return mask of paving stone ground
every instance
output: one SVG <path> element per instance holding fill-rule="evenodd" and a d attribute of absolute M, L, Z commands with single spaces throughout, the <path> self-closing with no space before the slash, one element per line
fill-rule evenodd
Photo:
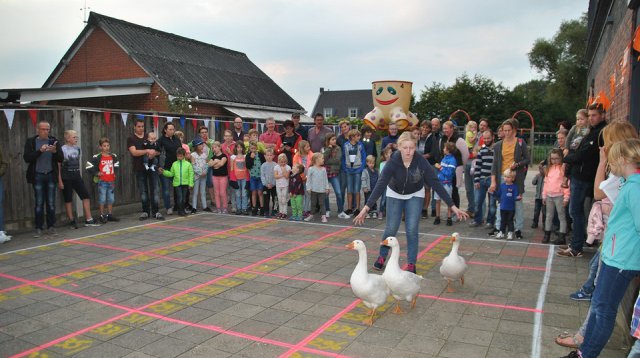
<path fill-rule="evenodd" d="M 347 356 L 354 357 L 561 357 L 570 351 L 555 344 L 552 339 L 561 332 L 576 330 L 586 315 L 588 303 L 571 301 L 567 296 L 579 287 L 586 276 L 589 256 L 573 259 L 555 257 L 553 248 L 540 244 L 542 231 L 529 229 L 533 201 L 531 190 L 525 198 L 527 217 L 524 240 L 511 242 L 488 239 L 485 229 L 470 229 L 466 223 L 457 223 L 452 227 L 432 225 L 432 219 L 422 220 L 418 272 L 425 277 L 416 307 L 399 316 L 391 312 L 391 299 L 371 328 L 362 323 L 367 312 L 348 287 L 349 277 L 357 261 L 357 254 L 343 247 L 352 240 L 361 239 L 368 244 L 370 265 L 374 261 L 385 221 L 368 220 L 364 227 L 350 227 L 350 221 L 331 218 L 329 224 L 299 223 L 231 215 L 203 214 L 163 221 L 139 222 L 132 216 L 119 223 L 76 230 L 61 230 L 57 237 L 34 239 L 25 234 L 0 247 L 0 356 L 33 357 L 305 357 Z M 456 293 L 446 293 L 446 283 L 439 274 L 440 261 L 452 248 L 446 236 L 457 230 L 462 236 L 461 252 L 470 264 L 463 287 L 458 285 Z M 617 328 L 602 357 L 626 357 L 624 333 Z"/>

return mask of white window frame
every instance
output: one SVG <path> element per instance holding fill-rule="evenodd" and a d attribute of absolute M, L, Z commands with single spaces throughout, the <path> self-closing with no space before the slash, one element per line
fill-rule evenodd
<path fill-rule="evenodd" d="M 359 112 L 357 107 L 350 107 L 349 106 L 348 111 L 349 118 L 354 119 L 358 118 L 358 112 Z M 352 110 L 353 111 L 355 112 L 353 116 L 352 114 Z"/>
<path fill-rule="evenodd" d="M 333 116 L 334 115 L 334 111 L 333 108 L 326 107 L 324 108 L 323 109 L 323 113 L 325 118 L 328 118 Z"/>

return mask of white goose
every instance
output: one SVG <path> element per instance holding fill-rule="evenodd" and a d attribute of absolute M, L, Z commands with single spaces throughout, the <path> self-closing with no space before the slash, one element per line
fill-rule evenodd
<path fill-rule="evenodd" d="M 400 300 L 405 300 L 411 303 L 411 308 L 415 308 L 416 299 L 417 295 L 420 290 L 420 284 L 424 277 L 408 271 L 401 270 L 399 263 L 399 255 L 400 247 L 397 238 L 393 237 L 389 237 L 382 242 L 382 245 L 388 245 L 391 249 L 391 254 L 382 277 L 390 289 L 393 296 L 396 300 L 396 307 L 393 313 L 403 313 L 399 303 Z"/>
<path fill-rule="evenodd" d="M 440 269 L 441 275 L 448 281 L 447 288 L 447 292 L 455 292 L 454 288 L 451 286 L 451 282 L 459 279 L 462 285 L 464 285 L 464 274 L 468 267 L 464 258 L 458 254 L 459 246 L 460 245 L 459 234 L 456 232 L 451 235 L 452 248 L 450 254 L 443 259 Z"/>
<path fill-rule="evenodd" d="M 363 241 L 359 240 L 355 240 L 345 247 L 349 249 L 357 250 L 359 255 L 359 259 L 350 279 L 351 288 L 354 294 L 363 301 L 366 307 L 370 309 L 369 313 L 370 318 L 363 323 L 372 325 L 377 308 L 385 304 L 390 291 L 383 279 L 381 275 L 369 274 L 367 270 L 367 258 L 366 247 Z"/>

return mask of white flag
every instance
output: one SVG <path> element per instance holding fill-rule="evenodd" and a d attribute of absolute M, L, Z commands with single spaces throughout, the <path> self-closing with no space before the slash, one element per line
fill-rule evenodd
<path fill-rule="evenodd" d="M 15 109 L 4 109 L 4 112 L 8 122 L 9 129 L 11 129 L 14 118 L 15 113 Z"/>
<path fill-rule="evenodd" d="M 121 117 L 124 125 L 125 127 L 127 123 L 128 113 L 121 113 Z"/>
<path fill-rule="evenodd" d="M 264 129 L 265 125 L 264 123 L 261 123 L 260 126 L 261 129 L 260 130 L 261 133 L 264 133 Z"/>
<path fill-rule="evenodd" d="M 175 117 L 167 117 L 167 123 L 169 123 L 173 122 L 174 118 Z"/>

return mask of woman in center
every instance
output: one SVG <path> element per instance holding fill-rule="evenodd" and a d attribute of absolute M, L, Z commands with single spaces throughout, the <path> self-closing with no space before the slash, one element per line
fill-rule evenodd
<path fill-rule="evenodd" d="M 418 231 L 425 194 L 425 184 L 435 190 L 442 199 L 460 219 L 468 219 L 468 214 L 455 206 L 450 196 L 438 179 L 436 171 L 423 156 L 416 152 L 416 139 L 411 132 L 404 132 L 397 141 L 398 151 L 392 154 L 381 172 L 380 177 L 367 202 L 357 217 L 353 220 L 356 225 L 362 224 L 370 208 L 385 191 L 387 197 L 386 206 L 387 218 L 386 227 L 381 240 L 391 236 L 396 236 L 404 212 L 407 243 L 407 265 L 405 270 L 416 273 L 416 265 L 418 250 Z M 390 247 L 382 245 L 380 249 L 379 256 L 374 264 L 374 269 L 379 270 L 383 269 Z"/>

